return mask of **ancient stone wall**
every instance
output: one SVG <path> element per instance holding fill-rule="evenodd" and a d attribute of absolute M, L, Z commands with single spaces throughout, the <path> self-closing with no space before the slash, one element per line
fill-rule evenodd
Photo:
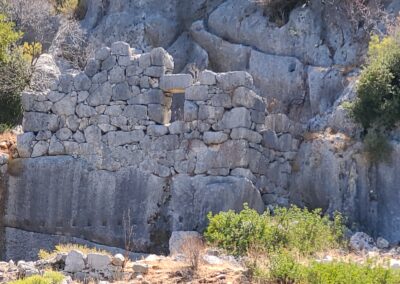
<path fill-rule="evenodd" d="M 133 55 L 129 45 L 118 41 L 110 48 L 102 48 L 96 52 L 95 59 L 90 60 L 84 72 L 73 72 L 62 74 L 49 92 L 45 93 L 35 91 L 23 93 L 23 106 L 25 110 L 23 125 L 25 133 L 18 138 L 18 150 L 22 158 L 65 155 L 83 158 L 99 170 L 116 171 L 127 166 L 135 166 L 146 172 L 162 177 L 170 177 L 177 174 L 225 176 L 244 176 L 255 182 L 257 178 L 264 173 L 262 167 L 263 161 L 268 159 L 261 145 L 262 137 L 260 133 L 265 122 L 265 103 L 253 90 L 253 79 L 247 72 L 233 72 L 217 74 L 210 71 L 201 72 L 196 83 L 190 74 L 170 74 L 174 67 L 173 59 L 161 48 L 155 49 L 149 53 Z M 183 113 L 184 120 L 171 122 L 171 104 L 175 93 L 185 93 Z"/>
<path fill-rule="evenodd" d="M 145 252 L 166 252 L 169 235 L 176 230 L 203 230 L 207 223 L 206 215 L 211 211 L 215 213 L 231 209 L 240 210 L 245 202 L 260 212 L 265 208 L 259 191 L 268 184 L 267 174 L 272 152 L 262 146 L 266 111 L 264 102 L 254 89 L 252 76 L 245 72 L 215 73 L 203 70 L 195 79 L 189 74 L 171 74 L 174 67 L 173 59 L 164 49 L 158 48 L 143 54 L 134 54 L 127 43 L 117 42 L 109 48 L 100 48 L 82 72 L 74 70 L 60 71 L 47 55 L 42 56 L 33 79 L 32 89 L 23 94 L 24 119 L 23 124 L 24 133 L 18 137 L 17 146 L 20 158 L 9 162 L 7 169 L 6 206 L 4 217 L 6 257 L 24 257 L 24 251 L 16 251 L 11 241 L 19 235 L 23 238 L 27 232 L 75 237 L 111 246 L 124 247 L 124 218 L 129 211 L 132 216 L 131 224 L 135 229 L 134 250 Z M 182 119 L 171 122 L 171 107 L 174 96 L 184 96 Z"/>

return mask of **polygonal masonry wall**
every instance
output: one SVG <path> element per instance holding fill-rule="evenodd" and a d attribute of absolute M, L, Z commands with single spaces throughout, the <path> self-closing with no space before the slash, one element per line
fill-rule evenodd
<path fill-rule="evenodd" d="M 95 52 L 95 58 L 89 60 L 84 72 L 71 71 L 60 75 L 47 91 L 26 91 L 22 97 L 24 112 L 23 128 L 25 133 L 18 138 L 18 151 L 21 158 L 66 155 L 83 158 L 99 170 L 116 171 L 125 167 L 137 167 L 141 170 L 162 177 L 170 177 L 178 174 L 224 176 L 244 176 L 255 183 L 265 172 L 268 161 L 268 152 L 261 146 L 262 136 L 260 132 L 265 122 L 265 104 L 262 98 L 253 91 L 253 78 L 247 73 L 242 71 L 216 74 L 210 71 L 201 72 L 195 83 L 190 74 L 171 74 L 174 66 L 172 57 L 162 48 L 153 49 L 150 53 L 140 54 L 133 54 L 128 44 L 116 41 L 111 48 L 103 47 Z M 176 93 L 185 93 L 183 121 L 170 122 L 172 96 Z"/>
<path fill-rule="evenodd" d="M 252 77 L 246 72 L 215 73 L 203 70 L 195 79 L 189 74 L 173 74 L 173 58 L 160 47 L 144 54 L 133 54 L 127 43 L 117 42 L 110 48 L 103 47 L 95 53 L 95 58 L 89 60 L 84 72 L 73 70 L 59 70 L 65 66 L 56 63 L 52 55 L 41 55 L 36 65 L 30 90 L 23 92 L 22 101 L 25 112 L 23 123 L 24 133 L 18 137 L 17 146 L 20 158 L 1 166 L 0 188 L 4 210 L 0 234 L 0 254 L 12 259 L 26 259 L 26 250 L 14 243 L 23 240 L 37 250 L 37 236 L 70 236 L 110 246 L 124 247 L 124 216 L 130 211 L 135 234 L 133 242 L 134 250 L 140 252 L 168 252 L 168 238 L 173 231 L 203 231 L 207 224 L 207 213 L 231 210 L 242 210 L 244 202 L 261 213 L 268 204 L 286 205 L 288 201 L 287 184 L 298 143 L 287 117 L 279 114 L 266 115 L 265 101 L 254 90 Z M 175 116 L 183 119 L 171 122 L 171 107 L 174 95 L 181 98 L 184 93 L 183 114 Z M 9 235 L 10 228 L 16 229 Z M 27 234 L 32 238 L 25 241 Z"/>

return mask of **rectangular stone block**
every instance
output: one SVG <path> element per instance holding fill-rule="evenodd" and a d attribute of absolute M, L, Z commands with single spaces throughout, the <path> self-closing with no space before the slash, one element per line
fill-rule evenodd
<path fill-rule="evenodd" d="M 184 93 L 186 88 L 187 88 L 192 85 L 193 81 L 192 75 L 188 74 L 169 74 L 162 77 L 161 78 L 160 83 L 160 87 L 163 91 L 171 93 Z"/>
<path fill-rule="evenodd" d="M 107 135 L 107 139 L 108 145 L 112 147 L 119 146 L 140 142 L 144 137 L 145 136 L 143 130 L 135 130 L 130 132 L 116 131 L 110 132 L 105 135 Z"/>
<path fill-rule="evenodd" d="M 49 114 L 34 112 L 25 112 L 24 114 L 23 125 L 24 132 L 37 132 L 43 130 L 49 130 L 53 132 L 55 132 L 59 127 L 59 117 L 53 114 Z"/>
<path fill-rule="evenodd" d="M 143 119 L 143 120 L 147 119 L 147 108 L 146 106 L 138 105 L 128 105 L 125 109 L 123 113 L 123 116 L 130 118 Z"/>
<path fill-rule="evenodd" d="M 208 98 L 208 86 L 196 85 L 194 86 L 192 86 L 186 89 L 185 94 L 185 96 L 186 100 L 203 101 L 207 100 Z"/>

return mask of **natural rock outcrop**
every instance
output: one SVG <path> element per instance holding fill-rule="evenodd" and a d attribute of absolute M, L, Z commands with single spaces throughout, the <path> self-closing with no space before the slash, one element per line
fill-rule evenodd
<path fill-rule="evenodd" d="M 204 71 L 195 85 L 190 74 L 172 75 L 174 64 L 171 56 L 162 48 L 153 49 L 150 53 L 134 54 L 128 45 L 118 41 L 109 48 L 100 48 L 83 73 L 74 71 L 60 75 L 51 90 L 45 87 L 24 93 L 24 134 L 19 136 L 17 146 L 23 158 L 11 161 L 8 165 L 8 185 L 4 226 L 40 233 L 69 235 L 112 246 L 124 247 L 124 219 L 128 212 L 133 216 L 130 224 L 134 229 L 134 250 L 139 251 L 166 252 L 170 232 L 176 230 L 204 230 L 207 213 L 231 209 L 240 210 L 245 202 L 261 212 L 265 206 L 254 183 L 266 174 L 262 164 L 268 160 L 261 146 L 262 136 L 255 131 L 262 128 L 265 118 L 265 103 L 253 90 L 253 78 L 243 71 L 217 74 L 209 71 Z M 171 122 L 171 107 L 176 93 L 185 93 L 182 109 L 184 119 Z M 107 69 L 88 72 L 92 62 L 101 67 L 107 62 Z M 44 103 L 50 104 L 46 109 L 35 107 Z"/>
<path fill-rule="evenodd" d="M 37 62 L 31 88 L 22 95 L 25 134 L 18 137 L 19 158 L 7 164 L 8 156 L 1 159 L 1 201 L 4 205 L 5 247 L 10 246 L 13 228 L 41 233 L 77 236 L 111 245 L 122 246 L 121 217 L 129 209 L 134 213 L 133 224 L 138 233 L 135 239 L 135 250 L 165 251 L 169 233 L 176 230 L 202 230 L 205 225 L 205 214 L 210 210 L 240 209 L 244 201 L 260 211 L 266 206 L 297 204 L 321 209 L 330 214 L 337 210 L 343 212 L 354 227 L 366 231 L 375 237 L 382 236 L 392 243 L 400 240 L 398 212 L 397 176 L 399 155 L 398 134 L 393 133 L 391 139 L 394 148 L 392 164 L 371 165 L 365 158 L 359 137 L 361 130 L 348 116 L 344 103 L 354 100 L 356 80 L 367 44 L 362 26 L 354 27 L 345 16 L 321 1 L 312 1 L 292 11 L 287 23 L 279 26 L 266 16 L 259 4 L 252 0 L 150 1 L 112 1 L 88 0 L 88 12 L 82 24 L 98 49 L 83 71 L 67 70 L 49 55 L 42 55 Z M 399 11 L 395 1 L 386 1 L 392 11 Z M 53 214 L 49 217 L 39 208 L 44 207 Z"/>

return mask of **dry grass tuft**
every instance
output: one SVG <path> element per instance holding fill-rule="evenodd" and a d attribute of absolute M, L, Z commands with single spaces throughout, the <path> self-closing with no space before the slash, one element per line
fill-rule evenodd
<path fill-rule="evenodd" d="M 90 248 L 84 245 L 74 244 L 58 244 L 60 245 L 56 245 L 54 250 L 52 251 L 40 250 L 38 254 L 39 259 L 50 259 L 56 256 L 57 254 L 62 253 L 67 253 L 73 250 L 78 250 L 85 254 L 94 253 L 106 254 L 107 255 L 112 256 L 112 254 L 104 250 L 102 250 L 95 248 Z"/>
<path fill-rule="evenodd" d="M 192 237 L 194 238 L 189 238 L 183 243 L 182 248 L 183 253 L 187 259 L 188 262 L 190 267 L 193 271 L 197 271 L 199 267 L 202 254 L 203 254 L 205 247 L 204 242 L 200 239 L 196 238 Z"/>

